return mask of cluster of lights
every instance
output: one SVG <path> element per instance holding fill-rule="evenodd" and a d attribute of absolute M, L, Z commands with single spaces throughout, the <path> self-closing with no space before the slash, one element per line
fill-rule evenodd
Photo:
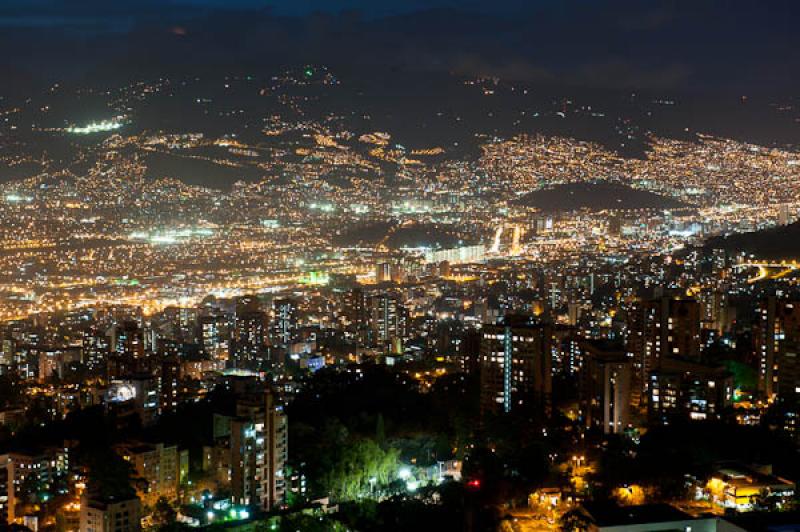
<path fill-rule="evenodd" d="M 213 235 L 212 229 L 181 229 L 179 230 L 169 230 L 162 232 L 134 232 L 129 235 L 129 240 L 137 240 L 148 241 L 155 244 L 172 244 L 195 237 L 208 237 Z"/>
<path fill-rule="evenodd" d="M 407 467 L 401 467 L 398 471 L 397 475 L 401 480 L 405 481 L 406 488 L 409 492 L 413 492 L 417 490 L 420 486 L 420 482 L 413 477 L 411 470 Z"/>
<path fill-rule="evenodd" d="M 112 131 L 122 128 L 123 124 L 116 120 L 104 120 L 100 122 L 93 122 L 82 127 L 76 126 L 67 128 L 67 132 L 73 134 L 80 134 L 84 135 Z"/>
<path fill-rule="evenodd" d="M 243 508 L 235 509 L 237 508 L 231 508 L 226 515 L 222 513 L 223 520 L 227 520 L 231 521 L 236 520 L 246 520 L 250 518 L 250 513 L 247 509 Z M 217 514 L 212 510 L 208 510 L 206 513 L 206 517 L 209 522 L 213 521 L 217 518 Z"/>
<path fill-rule="evenodd" d="M 29 196 L 23 196 L 16 194 L 9 194 L 5 196 L 5 200 L 10 203 L 30 202 L 34 199 Z"/>
<path fill-rule="evenodd" d="M 316 271 L 310 271 L 300 279 L 301 284 L 314 285 L 327 285 L 330 279 L 328 273 L 324 272 Z"/>
<path fill-rule="evenodd" d="M 312 203 L 308 206 L 313 210 L 319 210 L 325 212 L 332 212 L 335 210 L 335 206 L 331 204 L 327 203 Z"/>

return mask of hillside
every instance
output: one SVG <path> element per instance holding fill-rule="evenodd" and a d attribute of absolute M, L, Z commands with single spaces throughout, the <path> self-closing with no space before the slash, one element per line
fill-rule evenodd
<path fill-rule="evenodd" d="M 746 252 L 760 258 L 783 259 L 800 259 L 800 221 L 792 224 L 753 232 L 733 234 L 726 237 L 715 237 L 706 242 L 706 249 L 723 249 L 730 252 Z"/>
<path fill-rule="evenodd" d="M 621 184 L 601 182 L 603 183 L 570 183 L 531 192 L 520 197 L 514 203 L 519 205 L 537 208 L 548 211 L 599 210 L 672 209 L 686 207 L 683 203 L 675 199 L 653 193 L 648 191 L 635 189 Z"/>

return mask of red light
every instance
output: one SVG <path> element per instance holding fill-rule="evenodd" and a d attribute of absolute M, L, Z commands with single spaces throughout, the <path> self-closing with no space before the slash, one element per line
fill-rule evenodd
<path fill-rule="evenodd" d="M 472 479 L 467 482 L 467 486 L 470 488 L 475 489 L 479 489 L 481 484 L 480 480 L 478 479 Z"/>

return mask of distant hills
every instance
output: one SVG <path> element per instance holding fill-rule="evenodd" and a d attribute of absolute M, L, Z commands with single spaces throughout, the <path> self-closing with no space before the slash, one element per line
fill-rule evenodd
<path fill-rule="evenodd" d="M 559 185 L 550 188 L 534 191 L 524 195 L 514 201 L 514 204 L 537 208 L 547 211 L 601 210 L 669 209 L 681 208 L 688 206 L 678 200 L 647 191 L 632 188 L 622 184 L 603 182 L 595 183 L 574 183 Z"/>
<path fill-rule="evenodd" d="M 723 249 L 730 252 L 745 252 L 766 259 L 795 259 L 800 258 L 800 221 L 792 224 L 753 232 L 733 234 L 726 237 L 716 237 L 708 240 L 705 245 L 706 249 Z"/>

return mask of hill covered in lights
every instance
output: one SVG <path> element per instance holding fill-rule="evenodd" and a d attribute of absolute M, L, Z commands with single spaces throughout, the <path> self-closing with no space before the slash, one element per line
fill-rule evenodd
<path fill-rule="evenodd" d="M 668 209 L 684 208 L 687 206 L 678 200 L 647 191 L 632 188 L 622 184 L 603 182 L 593 183 L 572 183 L 560 185 L 527 193 L 514 201 L 515 204 L 540 209 L 546 211 L 609 210 Z"/>

